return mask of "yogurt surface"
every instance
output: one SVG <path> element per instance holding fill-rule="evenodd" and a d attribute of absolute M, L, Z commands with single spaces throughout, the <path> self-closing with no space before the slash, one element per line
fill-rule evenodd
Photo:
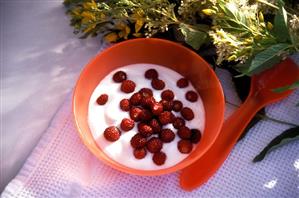
<path fill-rule="evenodd" d="M 142 159 L 136 159 L 133 154 L 133 149 L 130 144 L 131 139 L 138 131 L 136 122 L 134 128 L 127 132 L 121 130 L 120 125 L 123 118 L 130 118 L 129 113 L 121 110 L 119 106 L 120 101 L 125 98 L 129 99 L 132 94 L 142 88 L 148 88 L 152 89 L 156 101 L 161 101 L 161 96 L 160 95 L 163 90 L 169 89 L 173 91 L 175 95 L 174 100 L 180 100 L 183 104 L 184 107 L 188 107 L 192 109 L 194 113 L 194 119 L 190 121 L 186 121 L 186 126 L 191 129 L 195 128 L 203 132 L 205 123 L 205 116 L 204 107 L 199 94 L 198 101 L 192 103 L 185 99 L 185 93 L 190 90 L 196 91 L 190 82 L 187 88 L 178 88 L 175 82 L 184 76 L 172 70 L 162 66 L 145 63 L 139 63 L 125 66 L 117 69 L 108 74 L 99 84 L 95 89 L 89 101 L 88 114 L 88 121 L 91 132 L 97 144 L 105 153 L 108 156 L 119 163 L 131 168 L 143 170 L 155 170 L 167 168 L 173 166 L 181 161 L 190 154 L 181 154 L 177 148 L 177 143 L 180 139 L 177 135 L 173 141 L 169 143 L 163 143 L 163 147 L 161 151 L 165 152 L 167 156 L 165 163 L 160 166 L 156 165 L 152 160 L 153 153 L 147 152 L 147 155 Z M 112 78 L 114 73 L 121 70 L 127 73 L 127 79 L 134 81 L 137 84 L 134 92 L 128 94 L 120 91 L 121 83 L 115 83 Z M 149 69 L 157 69 L 159 76 L 159 78 L 165 82 L 165 88 L 162 90 L 156 90 L 151 87 L 151 80 L 146 79 L 144 76 L 145 71 Z M 112 125 L 117 127 L 122 131 L 120 139 L 114 142 L 110 142 L 105 139 L 103 134 L 105 129 Z M 102 94 L 109 94 L 108 102 L 104 105 L 98 105 L 95 100 Z M 176 135 L 177 131 L 171 124 L 166 125 L 162 128 L 170 128 Z M 174 115 L 182 117 L 179 112 L 171 111 Z M 193 150 L 196 146 L 198 145 L 193 145 Z M 158 135 L 153 135 L 150 137 L 154 137 Z"/>

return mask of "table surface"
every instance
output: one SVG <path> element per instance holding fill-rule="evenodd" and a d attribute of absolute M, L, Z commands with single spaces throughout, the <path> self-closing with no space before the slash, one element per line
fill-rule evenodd
<path fill-rule="evenodd" d="M 66 96 L 71 90 L 83 66 L 100 50 L 101 42 L 99 38 L 80 40 L 77 36 L 73 34 L 73 29 L 69 25 L 69 20 L 65 13 L 61 0 L 8 0 L 6 1 L 1 1 L 0 7 L 1 31 L 1 53 L 0 57 L 1 65 L 1 158 L 1 176 L 0 193 L 10 180 L 16 175 L 35 146 L 57 110 L 64 100 Z"/>

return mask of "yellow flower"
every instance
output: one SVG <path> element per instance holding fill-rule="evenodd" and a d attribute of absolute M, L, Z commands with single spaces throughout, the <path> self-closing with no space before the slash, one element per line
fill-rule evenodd
<path fill-rule="evenodd" d="M 130 34 L 131 30 L 127 24 L 123 23 L 119 23 L 115 25 L 117 26 L 115 27 L 119 30 L 120 30 L 118 34 L 119 37 L 121 38 L 128 39 L 128 35 Z"/>
<path fill-rule="evenodd" d="M 94 15 L 90 12 L 85 11 L 81 13 L 82 18 L 83 16 L 82 23 L 87 23 L 91 21 L 94 21 L 96 19 Z"/>
<path fill-rule="evenodd" d="M 259 18 L 260 22 L 264 22 L 264 17 L 262 13 L 263 12 L 259 12 Z"/>
<path fill-rule="evenodd" d="M 104 35 L 104 39 L 108 42 L 116 42 L 118 40 L 118 36 L 117 33 L 113 32 L 111 33 L 110 33 L 105 36 Z"/>
<path fill-rule="evenodd" d="M 267 22 L 267 29 L 272 30 L 273 28 L 273 26 L 271 22 Z"/>
<path fill-rule="evenodd" d="M 145 20 L 144 22 L 144 11 L 140 9 L 138 10 L 136 10 L 131 16 L 135 21 L 135 33 L 138 33 L 144 24 Z"/>
<path fill-rule="evenodd" d="M 214 14 L 216 14 L 216 12 L 214 10 L 210 9 L 203 9 L 202 11 L 205 15 L 210 16 Z"/>
<path fill-rule="evenodd" d="M 144 35 L 141 33 L 133 33 L 132 35 L 136 37 L 142 37 Z"/>
<path fill-rule="evenodd" d="M 237 56 L 235 55 L 230 55 L 232 56 L 228 57 L 228 61 L 233 61 L 237 59 Z"/>
<path fill-rule="evenodd" d="M 142 27 L 144 23 L 145 22 L 141 19 L 137 19 L 135 23 L 135 32 L 138 33 Z"/>
<path fill-rule="evenodd" d="M 91 2 L 87 2 L 83 3 L 83 7 L 86 9 L 93 9 L 97 8 L 97 5 L 95 1 L 93 0 L 89 1 Z"/>

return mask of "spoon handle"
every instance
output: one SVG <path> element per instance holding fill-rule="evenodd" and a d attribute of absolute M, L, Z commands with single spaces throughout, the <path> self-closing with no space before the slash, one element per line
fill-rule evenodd
<path fill-rule="evenodd" d="M 257 112 L 263 107 L 263 103 L 259 102 L 257 98 L 252 95 L 250 95 L 242 105 L 224 122 L 223 126 L 219 135 L 216 140 L 212 146 L 201 158 L 191 165 L 186 168 L 182 170 L 180 177 L 180 183 L 181 187 L 185 190 L 190 191 L 206 182 L 221 166 L 228 156 L 233 147 L 246 127 Z"/>

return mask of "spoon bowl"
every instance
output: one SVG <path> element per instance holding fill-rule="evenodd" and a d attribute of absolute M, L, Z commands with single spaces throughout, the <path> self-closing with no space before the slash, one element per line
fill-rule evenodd
<path fill-rule="evenodd" d="M 180 185 L 185 190 L 190 191 L 206 182 L 221 166 L 226 159 L 244 130 L 254 116 L 260 109 L 269 104 L 280 100 L 292 93 L 292 90 L 288 90 L 280 93 L 273 92 L 273 89 L 291 84 L 298 80 L 299 80 L 299 68 L 291 59 L 287 59 L 272 68 L 252 77 L 250 91 L 249 95 L 245 101 L 224 123 L 220 133 L 210 149 L 199 159 L 194 163 L 183 170 L 180 176 Z"/>

